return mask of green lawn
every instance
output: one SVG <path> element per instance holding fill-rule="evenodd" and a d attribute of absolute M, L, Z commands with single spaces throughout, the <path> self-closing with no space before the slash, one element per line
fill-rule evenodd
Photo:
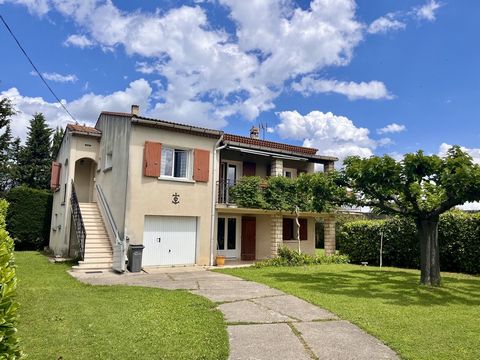
<path fill-rule="evenodd" d="M 304 299 L 312 303 L 325 308 L 354 323 L 385 342 L 406 359 L 480 359 L 480 277 L 459 274 L 443 273 L 443 283 L 441 288 L 428 288 L 419 286 L 419 271 L 405 269 L 365 267 L 353 265 L 315 265 L 306 267 L 275 268 L 271 267 L 255 268 L 223 269 L 221 272 L 266 284 Z"/>
<path fill-rule="evenodd" d="M 43 255 L 33 252 L 17 252 L 18 295 L 17 299 L 20 304 L 18 330 L 24 350 L 30 359 L 128 359 L 226 359 L 228 355 L 228 337 L 222 315 L 219 311 L 214 309 L 214 304 L 206 299 L 183 291 L 171 291 L 158 289 L 120 286 L 89 286 L 76 281 L 66 273 L 67 265 L 50 264 Z"/>

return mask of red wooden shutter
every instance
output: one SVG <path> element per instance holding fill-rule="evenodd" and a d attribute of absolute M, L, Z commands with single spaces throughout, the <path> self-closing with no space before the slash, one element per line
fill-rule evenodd
<path fill-rule="evenodd" d="M 209 171 L 210 151 L 206 150 L 198 149 L 194 149 L 194 168 L 193 179 L 198 182 L 208 182 L 209 178 Z"/>
<path fill-rule="evenodd" d="M 308 240 L 308 219 L 302 218 L 299 219 L 300 229 L 300 240 Z"/>
<path fill-rule="evenodd" d="M 256 170 L 256 164 L 251 162 L 243 162 L 243 176 L 255 176 Z"/>
<path fill-rule="evenodd" d="M 143 174 L 144 176 L 153 177 L 160 177 L 160 167 L 162 144 L 160 143 L 146 141 L 144 147 L 144 153 Z"/>
<path fill-rule="evenodd" d="M 291 240 L 294 238 L 293 235 L 293 219 L 289 218 L 283 218 L 283 240 Z"/>
<path fill-rule="evenodd" d="M 61 164 L 57 162 L 53 161 L 55 162 L 52 162 L 51 175 L 51 190 L 54 191 L 58 190 L 58 189 L 60 186 L 60 176 Z"/>

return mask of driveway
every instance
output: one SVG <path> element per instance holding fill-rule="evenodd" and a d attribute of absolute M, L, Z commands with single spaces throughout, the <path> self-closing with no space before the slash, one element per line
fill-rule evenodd
<path fill-rule="evenodd" d="M 313 359 L 398 359 L 397 355 L 388 347 L 353 324 L 339 319 L 333 314 L 298 298 L 261 284 L 244 280 L 228 275 L 217 273 L 195 267 L 190 268 L 168 268 L 147 270 L 148 273 L 129 273 L 121 275 L 110 273 L 94 274 L 72 273 L 80 281 L 95 285 L 115 285 L 119 284 L 135 286 L 154 287 L 165 289 L 185 289 L 194 294 L 203 296 L 218 304 L 218 309 L 223 313 L 228 326 L 231 360 L 250 359 L 290 359 L 294 360 Z"/>

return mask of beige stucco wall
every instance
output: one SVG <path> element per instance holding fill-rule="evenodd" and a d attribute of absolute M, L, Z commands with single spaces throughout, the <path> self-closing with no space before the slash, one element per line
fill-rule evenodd
<path fill-rule="evenodd" d="M 212 185 L 213 148 L 217 139 L 159 129 L 138 125 L 133 125 L 129 154 L 129 172 L 127 188 L 127 201 L 125 230 L 131 244 L 143 244 L 144 215 L 183 216 L 190 216 L 197 217 L 197 239 L 196 264 L 205 265 L 209 264 L 210 243 L 211 207 Z M 143 154 L 145 141 L 159 142 L 164 146 L 169 146 L 190 149 L 201 149 L 210 151 L 210 175 L 207 183 L 166 180 L 143 176 Z M 172 196 L 176 192 L 179 196 L 179 204 L 172 204 Z M 192 160 L 191 166 L 193 166 L 193 155 Z"/>
<path fill-rule="evenodd" d="M 256 258 L 257 260 L 269 258 L 271 254 L 271 215 L 256 215 Z"/>
<path fill-rule="evenodd" d="M 118 230 L 121 237 L 124 235 L 127 183 L 129 168 L 129 154 L 130 134 L 131 128 L 130 117 L 102 114 L 97 122 L 96 127 L 102 131 L 102 139 L 100 144 L 99 153 L 98 170 L 96 174 L 97 182 L 100 186 L 104 194 Z M 107 153 L 112 153 L 112 166 L 107 168 L 106 163 L 106 157 Z"/>
<path fill-rule="evenodd" d="M 99 138 L 82 136 L 72 134 L 67 130 L 57 157 L 56 161 L 62 164 L 60 176 L 60 189 L 53 194 L 52 213 L 52 223 L 50 233 L 49 248 L 57 255 L 68 256 L 70 235 L 71 217 L 70 203 L 71 187 L 71 182 L 75 176 L 75 164 L 77 160 L 84 158 L 88 158 L 94 161 L 98 161 L 99 142 Z M 94 171 L 91 171 L 90 176 L 94 176 Z"/>

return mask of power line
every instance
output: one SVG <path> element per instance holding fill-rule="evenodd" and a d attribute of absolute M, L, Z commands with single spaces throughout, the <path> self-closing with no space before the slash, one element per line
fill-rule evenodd
<path fill-rule="evenodd" d="M 73 116 L 68 110 L 65 106 L 60 100 L 53 90 L 49 85 L 41 73 L 37 68 L 25 50 L 22 46 L 17 38 L 5 20 L 1 14 L 0 13 L 0 18 L 7 30 L 11 35 L 17 44 L 18 46 L 30 63 L 35 71 L 46 86 L 50 92 L 65 111 L 72 119 L 75 122 L 77 122 L 75 118 Z"/>

